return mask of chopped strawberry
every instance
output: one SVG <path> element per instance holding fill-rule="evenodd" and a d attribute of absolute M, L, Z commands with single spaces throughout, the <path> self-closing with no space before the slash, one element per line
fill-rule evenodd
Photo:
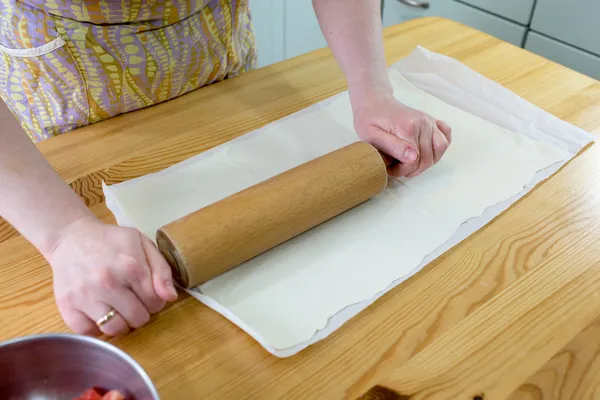
<path fill-rule="evenodd" d="M 105 394 L 102 398 L 102 400 L 125 400 L 125 396 L 120 392 L 117 390 L 112 390 Z"/>
<path fill-rule="evenodd" d="M 73 400 L 101 400 L 103 399 L 102 395 L 98 392 L 96 388 L 91 388 L 87 390 L 81 395 Z"/>

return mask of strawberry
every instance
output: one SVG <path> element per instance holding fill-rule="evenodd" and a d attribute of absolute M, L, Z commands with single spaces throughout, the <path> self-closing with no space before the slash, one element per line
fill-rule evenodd
<path fill-rule="evenodd" d="M 102 398 L 102 400 L 125 400 L 125 396 L 120 392 L 116 390 L 112 390 L 105 394 Z"/>
<path fill-rule="evenodd" d="M 101 394 L 95 389 L 97 388 L 91 388 L 87 390 L 81 395 L 73 400 L 102 400 L 103 398 Z"/>

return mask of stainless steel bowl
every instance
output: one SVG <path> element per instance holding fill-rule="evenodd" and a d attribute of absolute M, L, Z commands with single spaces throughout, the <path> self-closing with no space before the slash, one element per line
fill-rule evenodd
<path fill-rule="evenodd" d="M 4 400 L 72 400 L 91 387 L 101 387 L 108 390 L 118 389 L 130 398 L 137 400 L 158 400 L 159 396 L 148 375 L 130 356 L 114 346 L 101 340 L 85 336 L 70 334 L 45 334 L 24 337 L 0 343 L 0 398 Z"/>

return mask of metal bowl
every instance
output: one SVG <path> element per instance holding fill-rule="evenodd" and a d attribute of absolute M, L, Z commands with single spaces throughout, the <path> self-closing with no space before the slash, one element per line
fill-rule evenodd
<path fill-rule="evenodd" d="M 142 400 L 158 400 L 159 396 L 148 375 L 130 356 L 109 343 L 90 337 L 71 334 L 45 334 L 24 337 L 0 343 L 0 398 L 10 400 L 72 400 L 91 387 L 100 387 L 107 390 L 119 389 L 129 399 Z"/>

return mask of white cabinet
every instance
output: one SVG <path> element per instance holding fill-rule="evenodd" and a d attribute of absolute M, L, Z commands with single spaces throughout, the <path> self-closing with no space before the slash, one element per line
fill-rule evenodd
<path fill-rule="evenodd" d="M 595 56 L 590 53 L 582 51 L 570 46 L 551 39 L 531 31 L 528 35 L 525 48 L 550 60 L 554 61 L 572 69 L 600 80 L 600 57 Z"/>
<path fill-rule="evenodd" d="M 259 67 L 264 66 L 327 46 L 314 12 L 311 0 L 250 0 L 250 7 L 253 25 L 257 44 L 258 60 Z"/>
<path fill-rule="evenodd" d="M 418 7 L 414 5 L 409 5 L 397 0 L 384 0 L 384 4 L 383 8 L 382 17 L 383 26 L 387 27 L 399 24 L 408 20 L 430 15 L 430 10 L 425 8 Z M 417 3 L 426 4 L 430 2 L 426 0 L 415 0 Z"/>
<path fill-rule="evenodd" d="M 259 67 L 313 51 L 328 46 L 316 18 L 311 0 L 251 0 L 250 5 L 257 43 L 259 58 Z M 524 40 L 526 28 L 517 24 L 454 0 L 383 0 L 383 23 L 385 27 L 400 23 L 406 20 L 426 16 L 439 16 L 455 20 L 485 32 L 521 47 Z M 516 3 L 512 0 L 508 0 L 511 4 L 519 4 L 511 13 L 527 19 L 528 8 L 533 0 L 520 0 Z M 418 4 L 424 2 L 431 4 L 427 9 L 411 6 L 405 3 Z M 475 3 L 489 0 L 468 0 Z M 509 10 L 504 6 L 500 6 L 500 10 Z"/>
<path fill-rule="evenodd" d="M 534 6 L 534 0 L 462 0 L 463 2 L 474 6 L 483 10 L 510 20 L 512 20 L 522 25 L 528 25 L 530 21 Z"/>
<path fill-rule="evenodd" d="M 538 0 L 531 26 L 532 30 L 600 56 L 600 0 L 580 0 L 576 1 L 554 0 Z"/>
<path fill-rule="evenodd" d="M 251 0 L 249 4 L 258 55 L 258 66 L 261 67 L 281 61 L 285 59 L 284 48 L 284 3 L 280 0 Z"/>
<path fill-rule="evenodd" d="M 410 19 L 427 16 L 437 16 L 457 21 L 520 47 L 524 46 L 529 50 L 600 80 L 600 25 L 597 20 L 600 15 L 600 0 L 581 0 L 572 4 L 563 0 L 383 0 L 383 27 L 399 24 Z M 322 48 L 327 45 L 314 12 L 311 0 L 250 0 L 250 5 L 258 50 L 259 66 L 264 66 Z"/>
<path fill-rule="evenodd" d="M 503 40 L 514 44 L 518 46 L 522 46 L 526 31 L 525 27 L 453 0 L 385 0 L 383 15 L 383 23 L 385 27 L 397 24 L 409 19 L 425 16 L 438 16 L 457 21 Z M 428 8 L 417 7 L 406 3 L 421 3 L 425 2 L 429 4 Z"/>
<path fill-rule="evenodd" d="M 285 10 L 285 17 L 284 21 L 285 31 L 285 57 L 289 58 L 310 52 L 323 47 L 328 46 L 318 23 L 312 4 L 312 0 L 284 0 Z"/>

